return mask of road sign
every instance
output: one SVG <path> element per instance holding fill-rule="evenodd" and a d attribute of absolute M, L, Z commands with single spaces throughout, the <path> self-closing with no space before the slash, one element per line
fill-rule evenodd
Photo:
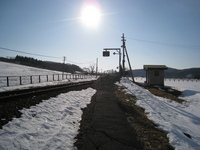
<path fill-rule="evenodd" d="M 110 56 L 110 52 L 108 51 L 103 51 L 103 56 L 105 57 L 109 57 Z"/>

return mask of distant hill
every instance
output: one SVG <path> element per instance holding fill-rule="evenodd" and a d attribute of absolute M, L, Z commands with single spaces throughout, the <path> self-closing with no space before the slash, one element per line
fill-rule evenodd
<path fill-rule="evenodd" d="M 196 78 L 200 79 L 200 68 L 192 68 L 179 70 L 177 69 L 169 68 L 169 69 L 165 71 L 165 76 L 169 78 Z"/>
<path fill-rule="evenodd" d="M 146 77 L 146 71 L 142 69 L 135 69 L 137 70 L 133 70 L 133 76 L 136 77 Z"/>
<path fill-rule="evenodd" d="M 184 69 L 180 70 L 172 68 L 167 68 L 169 69 L 165 70 L 165 77 L 168 78 L 193 78 L 200 79 L 200 68 L 196 68 Z M 133 73 L 134 77 L 146 77 L 146 71 L 142 69 L 136 69 L 138 70 L 133 70 Z"/>

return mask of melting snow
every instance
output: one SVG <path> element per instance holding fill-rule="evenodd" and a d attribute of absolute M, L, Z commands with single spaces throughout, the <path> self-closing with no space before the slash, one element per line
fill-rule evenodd
<path fill-rule="evenodd" d="M 10 149 L 14 150 L 29 149 L 33 149 L 37 150 L 42 149 L 49 149 L 70 150 L 77 149 L 73 145 L 76 139 L 74 139 L 78 132 L 79 126 L 79 122 L 81 118 L 82 113 L 81 108 L 85 108 L 91 100 L 91 98 L 95 93 L 97 91 L 91 88 L 88 89 L 80 91 L 72 91 L 64 94 L 60 94 L 59 96 L 45 100 L 41 103 L 35 106 L 33 106 L 29 109 L 25 109 L 21 110 L 22 114 L 21 118 L 15 118 L 7 124 L 3 126 L 3 128 L 0 132 L 0 149 Z"/>
<path fill-rule="evenodd" d="M 22 118 L 15 118 L 7 124 L 3 126 L 3 128 L 0 132 L 0 149 L 10 149 L 14 150 L 25 149 L 70 149 L 68 150 L 77 149 L 72 145 L 75 141 L 74 137 L 76 136 L 79 128 L 79 123 L 82 113 L 81 108 L 84 108 L 90 101 L 92 96 L 95 94 L 96 90 L 90 88 L 80 91 L 72 91 L 44 101 L 41 103 L 28 109 L 21 110 L 22 114 Z M 125 78 L 123 78 L 120 83 L 116 83 L 120 86 L 126 87 L 126 92 L 137 97 L 138 100 L 136 104 L 137 105 L 144 108 L 145 112 L 152 121 L 156 123 L 161 130 L 165 131 L 172 145 L 178 150 L 199 150 L 200 144 L 200 89 L 200 82 L 198 81 L 189 82 L 185 80 L 166 80 L 165 85 L 173 87 L 183 92 L 180 98 L 186 101 L 182 104 L 177 103 L 168 99 L 163 98 L 152 95 L 149 91 L 131 82 Z M 48 70 L 40 70 L 30 67 L 23 66 L 0 62 L 1 70 L 0 75 L 20 75 L 19 72 L 23 75 L 43 74 L 56 73 Z M 1 87 L 0 91 L 11 90 L 18 88 L 26 88 L 30 85 L 21 85 L 23 86 L 7 87 Z M 43 86 L 49 84 L 60 84 L 55 82 L 50 83 L 44 83 L 36 84 L 33 86 Z M 144 82 L 144 78 L 136 78 L 135 81 Z M 70 81 L 60 81 L 61 83 Z M 79 82 L 80 80 L 75 81 Z"/>
<path fill-rule="evenodd" d="M 169 138 L 171 145 L 175 147 L 176 150 L 199 150 L 200 146 L 200 115 L 199 117 L 200 111 L 200 82 L 173 81 L 166 81 L 165 84 L 171 86 L 180 90 L 183 92 L 182 99 L 187 101 L 182 104 L 180 104 L 170 100 L 152 95 L 149 91 L 133 83 L 125 78 L 123 78 L 120 83 L 117 83 L 117 85 L 125 87 L 126 92 L 133 95 L 137 97 L 138 100 L 136 104 L 137 105 L 145 109 L 145 112 L 150 120 L 157 124 L 159 128 L 165 132 Z"/>

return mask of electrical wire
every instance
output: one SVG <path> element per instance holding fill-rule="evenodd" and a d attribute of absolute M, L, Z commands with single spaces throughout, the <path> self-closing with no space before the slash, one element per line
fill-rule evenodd
<path fill-rule="evenodd" d="M 18 50 L 12 49 L 1 47 L 0 48 L 0 49 L 8 51 L 11 51 L 21 53 L 32 55 L 44 57 L 53 58 L 59 58 L 59 59 L 62 57 L 57 57 L 51 56 L 43 55 L 32 53 L 22 51 Z"/>
<path fill-rule="evenodd" d="M 95 61 L 95 59 L 90 61 L 86 62 L 79 63 L 71 61 L 67 59 L 65 60 L 71 63 L 79 65 L 77 64 L 87 64 L 91 63 Z"/>
<path fill-rule="evenodd" d="M 9 51 L 20 53 L 31 55 L 40 56 L 42 57 L 55 58 L 61 59 L 62 57 L 49 56 L 45 55 L 38 54 L 26 52 L 18 50 L 6 48 L 4 47 L 0 47 L 0 49 L 4 50 Z M 93 62 L 96 60 L 92 60 L 87 62 L 79 63 L 71 61 L 67 59 L 65 60 L 67 61 L 74 64 L 88 64 Z"/>
<path fill-rule="evenodd" d="M 190 45 L 186 45 L 171 43 L 160 42 L 154 41 L 150 41 L 141 39 L 133 38 L 125 37 L 128 39 L 137 41 L 149 43 L 161 45 L 175 47 L 183 48 L 192 49 L 200 49 L 200 46 Z"/>

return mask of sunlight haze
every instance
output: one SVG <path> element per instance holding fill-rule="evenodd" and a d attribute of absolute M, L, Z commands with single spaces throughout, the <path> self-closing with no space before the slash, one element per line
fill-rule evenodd
<path fill-rule="evenodd" d="M 66 57 L 66 63 L 73 63 L 82 67 L 88 67 L 98 59 L 98 65 L 99 71 L 112 70 L 117 70 L 118 64 L 118 56 L 111 53 L 110 57 L 104 58 L 102 54 L 104 48 L 121 47 L 122 43 L 121 38 L 123 32 L 126 40 L 126 46 L 130 59 L 131 64 L 133 69 L 141 69 L 145 65 L 149 64 L 154 65 L 165 65 L 169 67 L 180 69 L 198 67 L 200 67 L 200 17 L 200 0 L 169 0 L 165 1 L 157 0 L 84 0 L 75 1 L 63 0 L 56 1 L 50 0 L 36 0 L 32 1 L 22 0 L 18 1 L 14 0 L 0 0 L 0 47 L 18 51 L 11 51 L 0 48 L 0 57 L 14 57 L 17 55 L 32 57 L 36 59 L 48 61 L 63 62 L 63 57 Z M 52 56 L 50 57 L 42 57 L 44 56 Z M 126 67 L 128 68 L 126 59 Z M 16 52 L 21 51 L 26 53 Z"/>

